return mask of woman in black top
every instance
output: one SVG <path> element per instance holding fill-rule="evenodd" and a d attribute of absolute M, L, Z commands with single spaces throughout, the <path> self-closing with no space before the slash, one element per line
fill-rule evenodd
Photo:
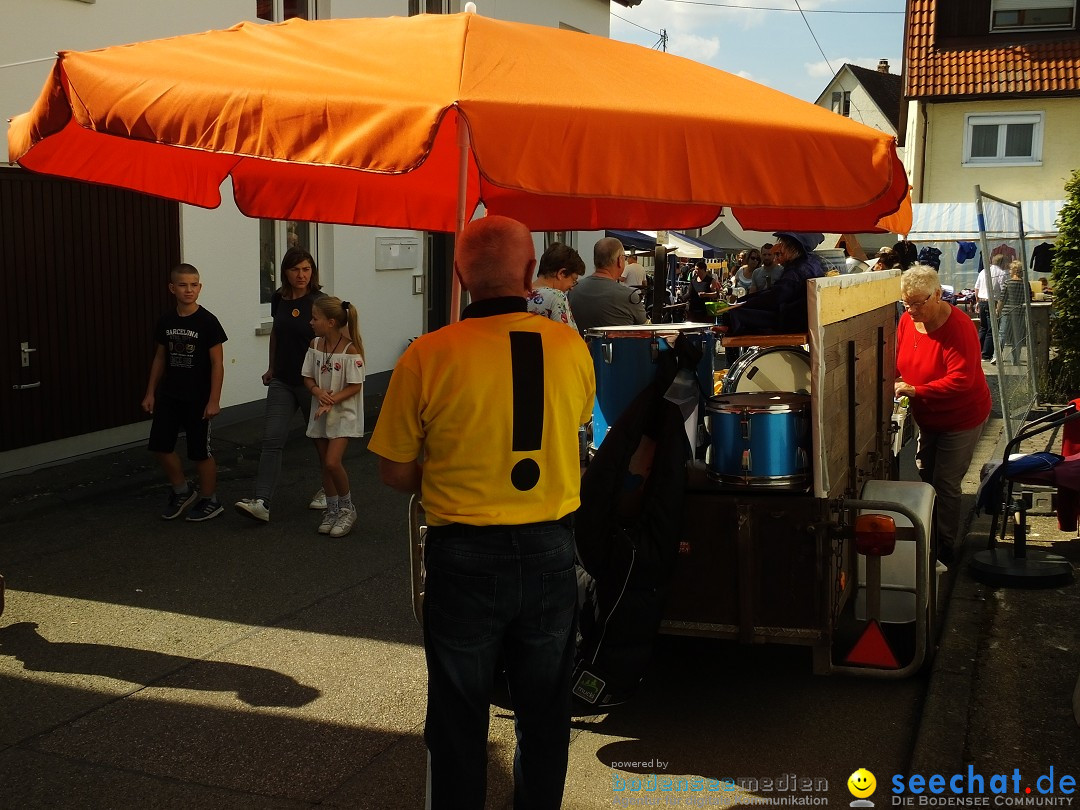
<path fill-rule="evenodd" d="M 271 297 L 271 312 L 273 323 L 269 344 L 269 365 L 262 377 L 263 383 L 268 387 L 261 454 L 256 480 L 255 497 L 237 502 L 234 507 L 242 516 L 268 523 L 270 503 L 281 468 L 283 448 L 288 435 L 290 421 L 299 408 L 307 424 L 312 396 L 304 386 L 301 372 L 307 349 L 314 337 L 310 323 L 312 315 L 312 301 L 322 295 L 317 266 L 311 254 L 303 248 L 293 247 L 286 252 L 281 261 L 281 286 Z"/>
<path fill-rule="evenodd" d="M 689 280 L 688 321 L 702 323 L 710 323 L 715 319 L 707 313 L 705 302 L 709 300 L 718 301 L 719 285 L 708 270 L 707 263 L 703 259 L 696 261 L 694 270 Z"/>

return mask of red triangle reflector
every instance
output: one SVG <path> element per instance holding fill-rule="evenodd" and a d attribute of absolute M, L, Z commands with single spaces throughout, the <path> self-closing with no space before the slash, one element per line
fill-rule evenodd
<path fill-rule="evenodd" d="M 900 666 L 887 641 L 877 621 L 871 620 L 862 635 L 845 658 L 846 664 L 899 670 Z"/>

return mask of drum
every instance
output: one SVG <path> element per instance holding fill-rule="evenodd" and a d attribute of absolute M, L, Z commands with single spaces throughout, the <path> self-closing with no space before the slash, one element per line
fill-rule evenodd
<path fill-rule="evenodd" d="M 594 404 L 591 447 L 599 447 L 610 428 L 638 394 L 655 379 L 657 361 L 660 352 L 669 350 L 679 334 L 702 347 L 702 358 L 698 365 L 697 374 L 703 392 L 711 392 L 713 361 L 717 344 L 710 325 L 686 323 L 682 324 L 611 326 L 586 330 L 586 340 L 593 360 L 596 382 L 596 398 Z"/>
<path fill-rule="evenodd" d="M 770 391 L 790 392 L 808 394 L 811 387 L 810 358 L 807 351 L 798 347 L 763 347 L 749 350 L 736 361 L 724 379 L 722 394 Z"/>
<path fill-rule="evenodd" d="M 753 392 L 728 394 L 709 398 L 707 412 L 711 437 L 711 449 L 708 471 L 710 476 L 722 482 L 741 486 L 805 489 L 810 481 L 809 461 L 811 450 L 810 396 L 785 392 Z"/>

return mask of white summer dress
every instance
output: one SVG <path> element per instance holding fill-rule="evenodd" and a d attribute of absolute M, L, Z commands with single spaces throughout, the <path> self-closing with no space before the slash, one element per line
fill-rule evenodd
<path fill-rule="evenodd" d="M 341 352 L 328 355 L 309 346 L 305 357 L 302 374 L 313 379 L 318 387 L 328 391 L 337 392 L 343 390 L 347 385 L 365 382 L 365 368 L 360 354 L 349 354 L 350 341 Z M 358 438 L 364 435 L 363 391 L 336 405 L 328 413 L 316 419 L 315 414 L 319 407 L 319 400 L 313 396 L 306 436 L 314 438 Z"/>

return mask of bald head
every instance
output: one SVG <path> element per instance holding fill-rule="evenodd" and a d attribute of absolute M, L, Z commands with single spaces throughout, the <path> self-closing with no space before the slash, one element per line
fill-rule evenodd
<path fill-rule="evenodd" d="M 492 215 L 468 223 L 463 230 L 455 258 L 455 267 L 463 285 L 469 292 L 474 301 L 507 296 L 525 297 L 532 278 L 535 261 L 535 251 L 529 229 L 521 222 L 507 217 Z"/>

